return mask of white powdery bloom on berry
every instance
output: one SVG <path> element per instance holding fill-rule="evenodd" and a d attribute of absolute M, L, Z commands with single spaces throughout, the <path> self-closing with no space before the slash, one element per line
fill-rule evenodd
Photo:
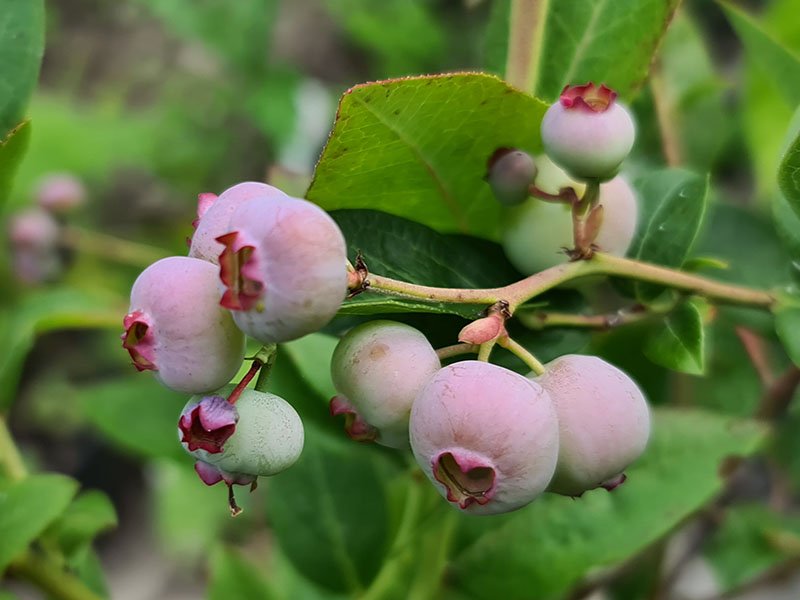
<path fill-rule="evenodd" d="M 573 176 L 580 179 L 596 179 L 607 180 L 614 176 L 632 148 L 635 136 L 635 127 L 629 111 L 616 100 L 616 93 L 603 85 L 599 86 L 590 83 L 583 85 L 565 87 L 558 101 L 547 110 L 541 125 L 542 143 L 549 157 Z"/>
<path fill-rule="evenodd" d="M 642 454 L 648 442 L 651 425 L 650 412 L 643 394 L 634 381 L 621 370 L 597 357 L 580 355 L 564 355 L 545 365 L 545 373 L 534 379 L 549 393 L 557 411 L 560 429 L 560 447 L 557 470 L 548 491 L 576 497 L 588 490 L 600 487 L 612 489 L 624 481 L 624 470 Z"/>
<path fill-rule="evenodd" d="M 331 372 L 333 383 L 340 395 L 332 399 L 330 408 L 333 415 L 345 414 L 346 418 L 345 429 L 351 438 L 361 441 L 374 441 L 387 447 L 408 448 L 408 424 L 412 404 L 421 390 L 441 367 L 437 354 L 425 336 L 413 327 L 393 321 L 377 320 L 362 324 L 349 331 L 340 341 L 332 355 Z"/>
<path fill-rule="evenodd" d="M 546 489 L 554 473 L 558 454 L 559 430 L 554 407 L 546 391 L 530 380 L 507 369 L 487 363 L 473 360 L 454 363 L 441 369 L 430 381 L 413 404 L 410 423 L 410 442 L 417 462 L 442 496 L 466 513 L 480 515 L 508 512 L 528 504 Z"/>
<path fill-rule="evenodd" d="M 536 176 L 536 166 L 532 157 L 524 151 L 507 148 L 501 148 L 494 152 L 488 162 L 488 170 L 486 178 L 496 199 L 502 204 L 509 206 L 517 205 L 525 201 L 529 195 L 529 187 L 533 182 Z"/>
<path fill-rule="evenodd" d="M 166 386 L 177 391 L 189 393 L 201 393 L 214 390 L 228 383 L 238 370 L 244 355 L 244 335 L 236 326 L 229 312 L 219 305 L 218 270 L 213 264 L 198 259 L 186 257 L 170 257 L 158 261 L 141 273 L 132 287 L 129 313 L 124 318 L 123 348 L 127 349 L 137 370 L 153 370 L 156 377 Z"/>
<path fill-rule="evenodd" d="M 219 255 L 224 251 L 224 245 L 215 239 L 230 231 L 230 219 L 237 207 L 250 200 L 257 199 L 267 202 L 274 198 L 288 198 L 286 194 L 280 190 L 270 185 L 258 182 L 243 182 L 228 188 L 218 196 L 210 193 L 203 193 L 198 195 L 197 219 L 193 222 L 195 229 L 191 241 L 189 256 L 202 259 L 218 265 Z"/>
<path fill-rule="evenodd" d="M 247 334 L 265 344 L 292 340 L 320 329 L 333 318 L 345 297 L 347 289 L 346 250 L 344 238 L 338 226 L 326 212 L 308 201 L 285 196 L 271 198 L 268 203 L 257 197 L 238 206 L 230 220 L 228 232 L 217 238 L 224 248 L 220 256 L 220 278 L 225 288 L 221 304 L 232 311 L 237 325 Z"/>

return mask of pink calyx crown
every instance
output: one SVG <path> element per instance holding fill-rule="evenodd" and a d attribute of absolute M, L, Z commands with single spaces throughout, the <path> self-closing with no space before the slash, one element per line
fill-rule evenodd
<path fill-rule="evenodd" d="M 149 318 L 143 311 L 134 311 L 124 316 L 123 325 L 125 330 L 121 335 L 122 345 L 129 353 L 134 365 L 138 371 L 151 370 L 158 370 L 155 361 L 155 354 L 154 350 L 155 340 Z"/>
<path fill-rule="evenodd" d="M 247 241 L 243 232 L 235 231 L 215 238 L 217 242 L 223 244 L 224 249 L 219 256 L 220 272 L 220 279 L 227 288 L 220 302 L 222 306 L 231 310 L 237 310 L 248 311 L 258 307 L 261 302 L 265 287 L 259 272 L 256 245 Z"/>
<path fill-rule="evenodd" d="M 224 443 L 233 435 L 239 417 L 236 408 L 222 396 L 206 396 L 201 401 L 186 408 L 179 419 L 179 429 L 181 433 L 181 442 L 186 443 L 190 452 L 200 449 L 204 450 L 210 454 L 216 454 L 222 452 Z"/>
<path fill-rule="evenodd" d="M 440 452 L 432 461 L 433 474 L 436 480 L 446 486 L 448 501 L 455 503 L 463 510 L 468 508 L 471 504 L 485 505 L 493 498 L 496 490 L 496 471 L 485 459 L 470 452 L 453 450 Z"/>
<path fill-rule="evenodd" d="M 562 91 L 559 100 L 562 106 L 567 109 L 588 110 L 592 112 L 604 112 L 612 106 L 617 96 L 617 93 L 603 84 L 597 86 L 592 81 L 585 84 L 573 86 L 567 85 Z"/>

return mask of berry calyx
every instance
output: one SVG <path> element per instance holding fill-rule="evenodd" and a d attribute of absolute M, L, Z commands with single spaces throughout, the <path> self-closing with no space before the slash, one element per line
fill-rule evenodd
<path fill-rule="evenodd" d="M 616 100 L 616 93 L 605 86 L 589 83 L 582 85 L 565 87 L 558 101 L 547 110 L 541 124 L 542 143 L 548 156 L 556 163 L 577 179 L 588 180 L 592 179 L 607 180 L 615 176 L 633 146 L 635 131 L 633 120 L 628 110 Z"/>
<path fill-rule="evenodd" d="M 418 464 L 441 494 L 456 507 L 467 513 L 485 515 L 511 511 L 526 505 L 544 491 L 553 476 L 558 455 L 559 435 L 555 409 L 546 391 L 539 385 L 507 369 L 485 362 L 469 360 L 449 365 L 438 371 L 424 388 L 413 404 L 409 426 L 411 446 Z"/>
<path fill-rule="evenodd" d="M 199 402 L 187 405 L 182 412 L 179 422 L 179 429 L 181 433 L 181 441 L 190 452 L 201 449 L 211 454 L 222 453 L 223 445 L 234 432 L 239 416 L 235 406 L 222 396 L 213 395 L 204 397 Z"/>

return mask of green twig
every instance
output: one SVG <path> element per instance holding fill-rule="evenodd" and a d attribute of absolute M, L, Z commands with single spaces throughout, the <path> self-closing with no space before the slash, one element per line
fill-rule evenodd
<path fill-rule="evenodd" d="M 509 32 L 505 74 L 506 80 L 516 87 L 526 92 L 535 93 L 538 83 L 546 17 L 550 0 L 512 0 L 510 13 Z"/>
<path fill-rule="evenodd" d="M 101 597 L 93 592 L 81 581 L 77 577 L 30 551 L 26 551 L 22 556 L 13 561 L 9 567 L 9 572 L 16 577 L 30 581 L 53 598 L 60 600 L 101 600 Z"/>

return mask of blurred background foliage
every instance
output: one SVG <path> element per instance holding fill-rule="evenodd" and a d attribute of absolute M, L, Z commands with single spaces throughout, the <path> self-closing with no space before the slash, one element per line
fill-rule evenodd
<path fill-rule="evenodd" d="M 29 146 L 3 210 L 6 218 L 31 203 L 37 183 L 47 172 L 64 171 L 77 175 L 89 189 L 89 203 L 69 221 L 75 240 L 68 253 L 70 265 L 56 284 L 28 288 L 15 282 L 7 256 L 2 261 L 0 403 L 32 469 L 69 474 L 85 489 L 76 499 L 68 481 L 39 474 L 26 480 L 54 502 L 28 540 L 42 532 L 90 587 L 115 598 L 332 598 L 362 594 L 390 557 L 415 568 L 398 597 L 423 597 L 441 571 L 445 544 L 451 544 L 447 597 L 506 597 L 577 598 L 601 586 L 611 598 L 710 598 L 755 585 L 758 594 L 797 565 L 800 549 L 796 504 L 800 483 L 800 417 L 795 406 L 780 420 L 759 458 L 748 463 L 717 502 L 723 483 L 698 476 L 699 462 L 712 470 L 726 455 L 753 453 L 764 437 L 752 422 L 731 433 L 726 422 L 670 413 L 649 457 L 634 469 L 643 486 L 616 504 L 595 493 L 569 507 L 561 497 L 537 502 L 521 519 L 473 520 L 460 518 L 428 490 L 418 492 L 435 534 L 421 535 L 417 557 L 394 544 L 411 477 L 403 456 L 347 441 L 326 413 L 333 391 L 325 368 L 338 332 L 362 317 L 344 315 L 325 332 L 285 345 L 273 375 L 273 391 L 293 400 L 307 425 L 307 446 L 299 465 L 240 498 L 245 514 L 231 521 L 221 489 L 201 486 L 176 440 L 175 420 L 186 399 L 133 371 L 117 340 L 131 282 L 155 257 L 184 253 L 199 192 L 220 191 L 241 180 L 266 180 L 302 196 L 330 129 L 340 94 L 358 82 L 426 73 L 484 69 L 502 75 L 508 2 L 486 0 L 47 0 L 46 47 L 39 82 L 25 113 L 31 118 Z M 624 93 L 636 113 L 640 131 L 628 174 L 645 182 L 652 168 L 674 163 L 710 177 L 710 207 L 692 257 L 715 257 L 728 267 L 700 259 L 695 268 L 723 279 L 761 287 L 787 284 L 797 277 L 798 235 L 791 212 L 782 214 L 776 172 L 800 98 L 800 22 L 796 0 L 767 0 L 731 6 L 705 0 L 682 2 L 658 48 L 649 81 L 631 83 Z M 705 378 L 668 370 L 647 358 L 646 340 L 664 324 L 653 320 L 594 336 L 577 330 L 523 334 L 543 359 L 582 349 L 598 353 L 632 374 L 656 406 L 698 407 L 726 417 L 752 417 L 790 365 L 768 318 L 739 310 L 700 308 Z M 370 239 L 368 227 L 354 244 L 402 275 L 448 277 L 413 265 L 415 225 L 396 221 L 410 247 L 404 252 Z M 435 344 L 451 344 L 464 321 L 457 316 L 414 315 L 399 317 L 422 328 Z M 485 274 L 510 280 L 518 276 L 501 256 L 490 265 L 460 271 L 478 285 Z M 618 297 L 605 288 L 587 300 L 600 309 Z M 20 587 L 0 581 L 0 598 L 24 597 Z M 568 291 L 557 302 L 578 309 L 587 301 Z M 470 264 L 477 265 L 499 250 L 487 242 Z M 541 564 L 520 581 L 511 568 Z M 341 211 L 336 219 L 354 228 L 364 223 Z M 541 90 L 543 100 L 553 101 L 554 80 Z M 660 120 L 673 135 L 665 141 Z M 459 248 L 457 235 L 443 243 Z M 672 496 L 662 497 L 668 479 Z"/>

